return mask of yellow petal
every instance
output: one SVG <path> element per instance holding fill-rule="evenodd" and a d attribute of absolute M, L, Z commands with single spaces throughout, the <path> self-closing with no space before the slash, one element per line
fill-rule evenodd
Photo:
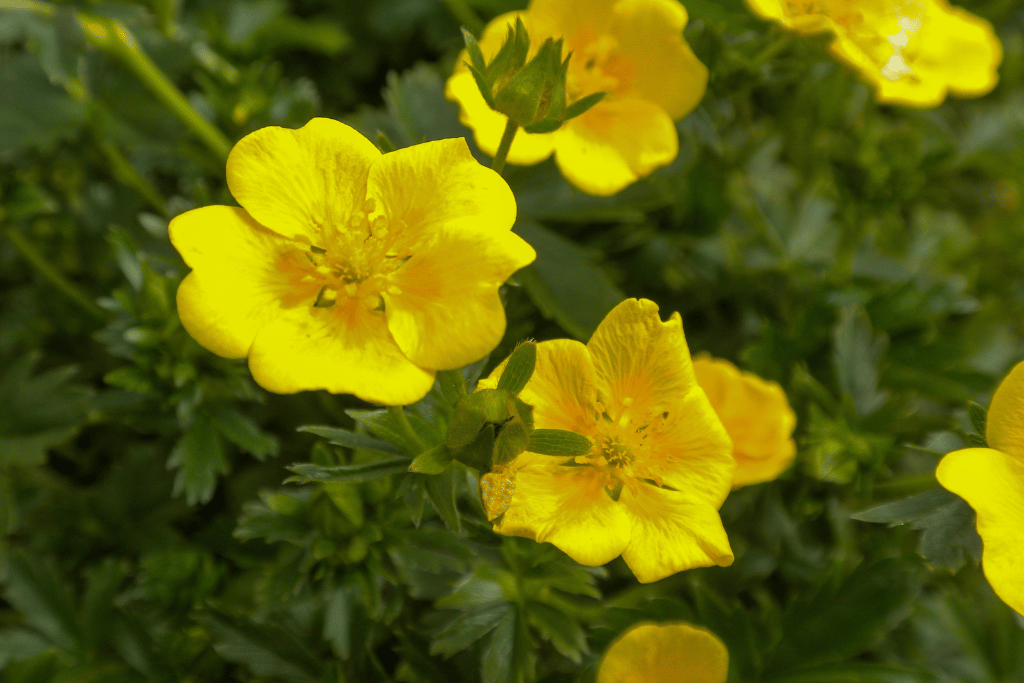
<path fill-rule="evenodd" d="M 291 290 L 288 279 L 276 265 L 278 253 L 293 246 L 290 241 L 258 224 L 243 209 L 224 206 L 210 206 L 189 211 L 174 218 L 169 225 L 169 238 L 192 270 L 179 287 L 177 297 L 178 313 L 185 330 L 204 347 L 222 357 L 244 358 L 259 330 L 282 312 L 281 298 Z"/>
<path fill-rule="evenodd" d="M 678 153 L 678 137 L 672 118 L 658 104 L 638 99 L 608 99 L 581 115 L 569 121 L 554 133 L 556 162 L 566 179 L 583 191 L 596 196 L 610 196 L 655 170 L 672 162 Z"/>
<path fill-rule="evenodd" d="M 402 244 L 414 249 L 417 245 L 432 242 L 441 228 L 458 229 L 468 228 L 483 233 L 505 233 L 510 231 L 516 217 L 516 202 L 510 189 L 500 175 L 478 163 L 473 157 L 464 139 L 445 139 L 416 145 L 384 155 L 372 167 L 366 180 L 365 196 L 376 201 L 374 216 L 382 214 L 386 218 L 388 231 L 398 235 Z"/>
<path fill-rule="evenodd" d="M 740 371 L 727 361 L 700 354 L 692 360 L 697 381 L 704 390 L 733 443 L 733 455 L 737 463 L 733 488 L 774 479 L 791 464 L 795 456 L 796 447 L 792 437 L 796 419 L 783 390 L 777 383 L 766 381 L 750 373 Z"/>
<path fill-rule="evenodd" d="M 726 683 L 728 672 L 728 652 L 721 640 L 710 631 L 683 623 L 642 623 L 632 627 L 613 642 L 604 655 L 598 669 L 596 683 Z"/>
<path fill-rule="evenodd" d="M 473 130 L 474 142 L 483 152 L 493 157 L 496 153 L 508 119 L 502 114 L 491 109 L 484 100 L 471 74 L 467 71 L 454 73 L 446 83 L 445 97 L 460 104 L 460 123 Z M 519 129 L 514 138 L 507 157 L 507 163 L 525 165 L 535 164 L 549 157 L 554 150 L 554 137 L 552 133 L 540 134 L 532 134 Z"/>
<path fill-rule="evenodd" d="M 989 446 L 1005 453 L 1024 463 L 1024 363 L 1020 363 L 1013 368 L 996 390 L 989 405 L 986 427 L 986 438 Z"/>
<path fill-rule="evenodd" d="M 438 230 L 431 241 L 424 243 L 407 263 L 390 278 L 397 291 L 383 293 L 388 326 L 396 342 L 408 358 L 421 367 L 442 370 L 459 368 L 485 356 L 500 342 L 506 327 L 505 313 L 497 290 L 513 272 L 535 260 L 535 252 L 526 242 L 510 231 L 499 232 L 465 227 L 454 229 L 445 227 Z"/>
<path fill-rule="evenodd" d="M 613 409 L 626 405 L 637 415 L 652 415 L 674 407 L 675 403 L 697 385 L 679 314 L 675 312 L 666 323 L 661 321 L 656 303 L 645 299 L 627 299 L 615 307 L 600 324 L 587 345 L 596 372 L 599 392 L 609 404 L 606 408 Z"/>
<path fill-rule="evenodd" d="M 630 525 L 622 506 L 612 500 L 604 491 L 604 478 L 589 467 L 556 468 L 540 460 L 545 457 L 550 463 L 557 459 L 547 456 L 533 455 L 528 465 L 521 467 L 516 463 L 516 485 L 512 501 L 501 522 L 493 530 L 504 535 L 521 536 L 553 544 L 579 563 L 588 566 L 603 565 L 618 556 L 630 541 Z"/>
<path fill-rule="evenodd" d="M 944 457 L 937 468 L 936 475 L 941 485 L 965 499 L 977 512 L 977 529 L 983 541 L 983 570 L 994 591 L 1013 609 L 1024 616 L 1024 505 L 1024 463 L 995 449 L 972 448 L 952 452 Z"/>
<path fill-rule="evenodd" d="M 534 373 L 518 397 L 532 406 L 535 429 L 561 429 L 589 435 L 593 430 L 596 413 L 596 380 L 593 367 L 586 346 L 576 340 L 561 339 L 541 342 L 536 346 L 537 355 Z M 507 358 L 485 379 L 480 381 L 478 388 L 495 388 L 507 362 Z"/>
<path fill-rule="evenodd" d="M 312 244 L 322 246 L 320 238 L 322 229 L 344 229 L 355 221 L 355 214 L 362 210 L 366 193 L 366 179 L 370 165 L 382 155 L 367 139 L 348 126 L 332 119 L 315 118 L 298 130 L 273 127 L 259 129 L 240 140 L 231 151 L 227 163 L 227 181 L 233 197 L 260 223 L 286 237 L 305 236 Z"/>
<path fill-rule="evenodd" d="M 383 314 L 368 310 L 361 302 L 346 300 L 331 308 L 318 309 L 305 306 L 291 309 L 261 329 L 253 343 L 249 355 L 249 366 L 255 380 L 264 388 L 275 393 L 292 393 L 303 390 L 324 389 L 333 393 L 348 393 L 370 402 L 388 405 L 403 405 L 413 403 L 423 397 L 433 385 L 434 373 L 417 367 L 404 356 L 389 334 Z"/>
<path fill-rule="evenodd" d="M 587 46 L 606 33 L 612 21 L 614 9 L 622 0 L 533 0 L 527 13 L 531 22 L 529 26 L 532 44 L 535 35 L 541 39 L 549 37 L 564 39 L 566 48 L 562 58 L 570 49 L 578 54 Z"/>
<path fill-rule="evenodd" d="M 658 431 L 649 438 L 649 450 L 642 460 L 638 458 L 633 467 L 637 476 L 661 482 L 678 491 L 687 502 L 709 506 L 716 511 L 722 505 L 732 487 L 736 463 L 732 455 L 732 446 L 729 436 L 701 388 L 693 387 L 685 397 L 677 401 L 666 411 L 668 415 Z"/>
<path fill-rule="evenodd" d="M 727 566 L 733 562 L 734 557 L 726 534 L 717 511 L 712 505 L 691 502 L 686 494 L 635 481 L 633 486 L 626 486 L 621 493 L 620 502 L 629 520 L 631 532 L 629 543 L 621 555 L 640 583 L 653 582 L 687 569 L 714 565 Z"/>
<path fill-rule="evenodd" d="M 679 119 L 691 112 L 700 102 L 705 92 L 708 78 L 708 70 L 696 57 L 681 35 L 687 21 L 686 9 L 674 0 L 620 0 L 614 7 L 614 15 L 608 32 L 616 39 L 617 49 L 602 67 L 605 73 L 618 79 L 620 84 L 615 93 L 616 97 L 641 99 L 657 104 L 674 120 Z"/>

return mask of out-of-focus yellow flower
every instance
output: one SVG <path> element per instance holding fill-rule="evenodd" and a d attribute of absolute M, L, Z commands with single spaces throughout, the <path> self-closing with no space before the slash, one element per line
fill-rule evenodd
<path fill-rule="evenodd" d="M 997 69 L 1002 57 L 1001 45 L 990 23 L 942 0 L 747 0 L 752 9 L 763 17 L 774 19 L 802 33 L 832 32 L 836 35 L 830 47 L 833 53 L 861 72 L 874 87 L 879 102 L 925 107 L 938 106 L 948 94 L 971 97 L 984 95 L 994 88 L 998 79 Z"/>
<path fill-rule="evenodd" d="M 733 480 L 733 488 L 772 480 L 789 467 L 795 457 L 796 447 L 792 435 L 797 420 L 783 390 L 777 383 L 764 380 L 754 374 L 740 371 L 731 363 L 703 353 L 694 358 L 693 363 L 698 384 L 703 388 L 733 442 L 733 455 L 737 464 Z"/>
<path fill-rule="evenodd" d="M 728 675 L 728 652 L 721 640 L 710 631 L 684 623 L 642 623 L 632 627 L 612 643 L 604 655 L 598 668 L 597 683 L 725 683 Z"/>
<path fill-rule="evenodd" d="M 564 55 L 572 51 L 567 78 L 567 103 L 600 91 L 608 94 L 601 102 L 552 133 L 534 134 L 518 131 L 506 161 L 515 164 L 534 164 L 553 154 L 565 178 L 585 192 L 608 197 L 675 159 L 679 147 L 674 121 L 693 111 L 704 95 L 708 73 L 681 36 L 688 19 L 685 9 L 675 0 L 532 0 L 526 11 L 499 16 L 486 26 L 479 44 L 486 59 L 492 59 L 517 16 L 524 22 L 534 49 L 547 37 L 564 38 Z M 507 119 L 487 105 L 465 63 L 468 58 L 464 51 L 446 87 L 446 96 L 460 104 L 462 123 L 473 129 L 478 146 L 492 156 L 496 153 Z"/>
<path fill-rule="evenodd" d="M 567 339 L 538 343 L 535 371 L 518 398 L 532 406 L 535 428 L 569 430 L 587 436 L 595 446 L 589 454 L 573 458 L 542 455 L 527 451 L 518 455 L 502 476 L 516 478 L 510 504 L 493 529 L 501 534 L 522 536 L 556 545 L 580 564 L 594 566 L 606 563 L 621 554 L 640 582 L 651 582 L 691 567 L 732 564 L 734 557 L 717 511 L 730 491 L 734 466 L 729 438 L 702 389 L 698 386 L 678 313 L 662 323 L 655 302 L 629 298 L 608 314 L 587 345 Z M 480 386 L 493 389 L 504 366 L 500 366 Z"/>
<path fill-rule="evenodd" d="M 436 370 L 458 368 L 487 354 L 502 337 L 506 321 L 497 290 L 510 274 L 534 260 L 535 250 L 510 231 L 516 215 L 515 199 L 504 180 L 472 159 L 464 139 L 431 142 L 383 155 L 365 138 L 342 122 L 316 118 L 298 130 L 270 127 L 253 132 L 235 145 L 227 161 L 227 185 L 242 207 L 212 206 L 191 210 L 170 223 L 170 239 L 192 270 L 177 291 L 178 312 L 185 329 L 203 346 L 224 358 L 248 358 L 253 376 L 262 387 L 281 394 L 314 388 L 351 394 L 376 403 L 397 405 L 414 402 L 429 392 Z"/>
<path fill-rule="evenodd" d="M 977 529 L 983 541 L 983 570 L 994 591 L 1013 609 L 1024 616 L 1024 363 L 1019 363 L 996 389 L 989 407 L 985 435 L 989 448 L 969 448 L 951 452 L 944 457 L 937 468 L 936 475 L 941 485 L 966 500 L 977 513 Z"/>

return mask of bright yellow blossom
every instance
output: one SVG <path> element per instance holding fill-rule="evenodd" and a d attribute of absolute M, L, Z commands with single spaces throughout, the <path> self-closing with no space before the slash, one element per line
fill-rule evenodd
<path fill-rule="evenodd" d="M 989 448 L 967 448 L 947 454 L 938 465 L 936 475 L 941 485 L 966 500 L 977 513 L 977 529 L 983 541 L 983 570 L 994 591 L 1013 609 L 1024 616 L 1024 363 L 1019 363 L 996 389 L 989 407 L 985 435 Z"/>
<path fill-rule="evenodd" d="M 789 467 L 795 457 L 796 447 L 792 435 L 797 420 L 782 388 L 777 383 L 764 380 L 754 374 L 740 371 L 732 363 L 701 353 L 693 361 L 697 382 L 705 392 L 733 442 L 733 455 L 737 463 L 733 481 L 733 488 L 772 480 Z"/>
<path fill-rule="evenodd" d="M 640 582 L 651 582 L 691 567 L 731 564 L 734 557 L 717 511 L 730 491 L 734 466 L 729 438 L 702 389 L 698 386 L 678 313 L 662 323 L 656 303 L 629 298 L 608 314 L 587 345 L 568 339 L 539 342 L 534 374 L 518 397 L 532 406 L 535 428 L 570 430 L 587 436 L 594 445 L 590 454 L 572 459 L 522 452 L 501 475 L 515 478 L 510 504 L 493 528 L 501 534 L 523 536 L 556 545 L 580 564 L 597 566 L 621 555 Z M 480 387 L 493 389 L 504 366 L 500 366 Z"/>
<path fill-rule="evenodd" d="M 684 623 L 642 623 L 632 627 L 612 643 L 604 655 L 598 669 L 596 683 L 725 683 L 728 675 L 728 652 L 721 640 L 710 631 Z"/>
<path fill-rule="evenodd" d="M 506 161 L 515 164 L 534 164 L 553 155 L 564 176 L 579 189 L 594 195 L 609 196 L 675 159 L 679 147 L 674 121 L 693 111 L 704 95 L 708 73 L 681 36 L 688 19 L 685 9 L 675 0 L 532 0 L 526 11 L 499 16 L 486 26 L 479 44 L 487 61 L 492 59 L 517 16 L 527 28 L 534 51 L 546 37 L 564 38 L 564 55 L 572 51 L 567 78 L 567 100 L 569 104 L 595 92 L 607 92 L 605 99 L 552 133 L 534 134 L 518 131 Z M 464 51 L 446 87 L 446 96 L 460 104 L 462 123 L 473 129 L 478 147 L 494 156 L 508 118 L 488 107 L 466 65 L 468 57 Z"/>
<path fill-rule="evenodd" d="M 426 143 L 384 155 L 354 129 L 331 119 L 314 119 L 298 130 L 270 127 L 255 131 L 236 144 L 227 161 L 227 184 L 242 208 L 219 206 L 199 208 L 176 217 L 170 224 L 170 240 L 193 270 L 180 285 L 177 297 L 179 315 L 186 330 L 202 345 L 222 357 L 247 358 L 254 378 L 263 388 L 283 394 L 314 388 L 350 394 L 381 404 L 408 404 L 429 392 L 436 370 L 458 368 L 487 354 L 502 337 L 506 321 L 497 290 L 510 274 L 533 261 L 536 252 L 510 230 L 516 215 L 515 199 L 503 179 L 474 161 L 463 139 Z"/>
<path fill-rule="evenodd" d="M 752 9 L 763 17 L 776 20 L 802 33 L 832 32 L 835 36 L 830 48 L 835 55 L 857 69 L 874 86 L 879 102 L 925 107 L 938 106 L 948 94 L 970 97 L 984 95 L 995 87 L 998 79 L 997 69 L 1002 57 L 1001 45 L 990 23 L 942 0 L 747 0 Z"/>

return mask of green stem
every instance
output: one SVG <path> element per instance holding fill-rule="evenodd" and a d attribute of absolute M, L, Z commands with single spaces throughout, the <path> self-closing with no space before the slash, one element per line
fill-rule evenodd
<path fill-rule="evenodd" d="M 142 50 L 129 30 L 118 20 L 76 12 L 76 16 L 86 38 L 91 43 L 119 60 L 134 73 L 155 96 L 220 159 L 226 160 L 232 145 L 225 135 L 196 111 L 180 91 Z M 0 0 L 0 9 L 9 9 L 29 11 L 51 19 L 57 9 L 50 3 L 27 0 Z"/>
<path fill-rule="evenodd" d="M 97 144 L 99 149 L 109 164 L 115 179 L 139 193 L 159 214 L 166 217 L 167 211 L 166 203 L 157 189 L 143 177 L 114 144 L 106 140 L 99 140 Z"/>
<path fill-rule="evenodd" d="M 468 30 L 475 35 L 479 36 L 484 28 L 484 23 L 464 0 L 444 0 L 444 2 L 453 16 Z"/>
<path fill-rule="evenodd" d="M 426 446 L 412 428 L 405 413 L 403 406 L 389 406 L 388 411 L 394 418 L 403 436 L 409 444 L 413 445 L 416 449 L 417 454 L 426 450 Z"/>
<path fill-rule="evenodd" d="M 19 232 L 13 228 L 9 227 L 2 230 L 4 235 L 21 255 L 36 271 L 53 285 L 95 318 L 104 321 L 108 318 L 107 313 L 101 308 L 84 292 L 77 286 L 69 280 L 55 267 Z"/>
<path fill-rule="evenodd" d="M 495 171 L 500 174 L 504 167 L 508 153 L 516 133 L 518 129 L 518 125 L 509 118 L 506 124 L 499 146 L 492 161 L 491 168 Z"/>

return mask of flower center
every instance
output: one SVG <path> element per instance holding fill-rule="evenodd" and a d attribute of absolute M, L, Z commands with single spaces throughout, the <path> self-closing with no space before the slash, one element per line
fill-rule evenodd
<path fill-rule="evenodd" d="M 619 86 L 619 79 L 606 73 L 602 67 L 616 50 L 616 41 L 610 36 L 601 36 L 574 55 L 570 59 L 566 82 L 567 102 L 570 104 L 586 96 L 596 92 L 606 92 L 610 94 Z"/>
<path fill-rule="evenodd" d="M 340 229 L 331 227 L 319 226 L 321 244 L 310 244 L 306 250 L 295 250 L 285 255 L 286 264 L 281 265 L 292 272 L 295 288 L 285 296 L 285 303 L 309 302 L 313 308 L 326 309 L 334 307 L 339 301 L 353 300 L 371 310 L 384 311 L 383 293 L 398 294 L 401 290 L 391 282 L 391 276 L 412 257 L 412 253 L 400 245 L 385 216 L 368 217 L 374 206 L 373 200 L 368 200 L 351 225 Z"/>

